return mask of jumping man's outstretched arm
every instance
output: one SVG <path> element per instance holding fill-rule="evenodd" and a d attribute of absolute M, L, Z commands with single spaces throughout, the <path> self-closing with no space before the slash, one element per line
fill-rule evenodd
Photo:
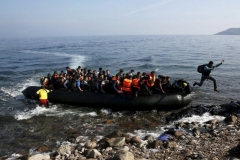
<path fill-rule="evenodd" d="M 222 60 L 221 63 L 218 64 L 214 67 L 218 67 L 224 63 L 224 60 Z"/>

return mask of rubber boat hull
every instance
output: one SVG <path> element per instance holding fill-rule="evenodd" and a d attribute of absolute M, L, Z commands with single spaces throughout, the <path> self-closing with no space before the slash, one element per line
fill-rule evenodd
<path fill-rule="evenodd" d="M 59 103 L 75 105 L 84 107 L 105 108 L 110 108 L 114 110 L 150 110 L 154 109 L 159 110 L 175 110 L 180 109 L 187 106 L 191 104 L 191 95 L 189 94 L 174 93 L 162 94 L 154 94 L 150 96 L 140 96 L 136 97 L 133 95 L 113 94 L 93 92 L 70 92 L 62 90 L 54 90 L 48 94 L 48 98 L 50 102 L 54 102 Z M 38 95 L 36 95 L 36 91 L 41 88 L 37 86 L 31 86 L 22 91 L 22 92 L 26 98 L 38 99 Z"/>

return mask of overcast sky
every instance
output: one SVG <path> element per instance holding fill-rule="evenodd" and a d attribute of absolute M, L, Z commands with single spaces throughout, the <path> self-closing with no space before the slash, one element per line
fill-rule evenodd
<path fill-rule="evenodd" d="M 231 28 L 240 28 L 240 0 L 0 0 L 0 37 L 22 37 L 57 36 L 74 36 L 97 35 L 210 35 Z"/>

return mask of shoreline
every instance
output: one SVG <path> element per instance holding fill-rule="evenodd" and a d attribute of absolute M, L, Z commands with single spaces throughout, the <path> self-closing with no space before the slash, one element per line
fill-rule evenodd
<path fill-rule="evenodd" d="M 58 148 L 54 149 L 49 153 L 43 153 L 49 149 L 43 146 L 38 148 L 38 154 L 30 155 L 29 154 L 18 157 L 18 158 L 31 160 L 36 159 L 72 159 L 107 160 L 114 159 L 129 160 L 133 159 L 138 160 L 152 159 L 150 160 L 159 159 L 212 159 L 216 160 L 229 159 L 234 157 L 236 158 L 240 158 L 240 146 L 238 146 L 240 133 L 239 129 L 240 125 L 240 118 L 233 116 L 225 118 L 224 123 L 214 120 L 206 122 L 201 126 L 196 123 L 178 123 L 174 129 L 172 128 L 165 132 L 166 137 L 162 136 L 161 140 L 155 139 L 151 136 L 146 136 L 144 140 L 136 136 L 131 136 L 119 130 L 111 133 L 99 141 L 93 139 L 86 141 L 79 140 L 76 145 L 70 144 L 65 144 Z M 0 159 L 7 159 L 7 157 L 3 157 Z M 118 158 L 123 157 L 125 158 Z"/>
<path fill-rule="evenodd" d="M 143 138 L 128 134 L 126 130 L 120 130 L 120 129 L 110 133 L 100 140 L 96 140 L 95 138 L 85 140 L 78 136 L 81 135 L 76 135 L 77 131 L 73 129 L 69 134 L 71 144 L 66 144 L 59 147 L 50 149 L 44 146 L 39 147 L 34 154 L 35 155 L 25 154 L 17 158 L 25 159 L 63 159 L 92 159 L 100 160 L 121 159 L 118 157 L 126 157 L 124 159 L 133 159 L 137 160 L 152 159 L 207 159 L 213 159 L 215 160 L 240 158 L 240 147 L 239 143 L 240 129 L 240 116 L 237 111 L 235 115 L 229 115 L 224 118 L 224 120 L 215 119 L 209 120 L 203 123 L 193 122 L 179 122 L 175 124 L 173 128 L 166 129 L 161 137 L 155 138 L 150 135 Z M 219 111 L 227 107 L 228 111 L 224 110 L 225 115 L 232 110 L 235 109 L 239 110 L 238 107 L 239 103 L 232 102 L 229 104 L 222 105 L 222 109 L 218 107 Z M 213 107 L 209 107 L 212 113 L 215 112 Z M 5 159 L 10 158 L 8 155 L 0 158 Z M 205 105 L 205 113 L 209 111 Z M 192 109 L 194 113 L 196 110 Z"/>

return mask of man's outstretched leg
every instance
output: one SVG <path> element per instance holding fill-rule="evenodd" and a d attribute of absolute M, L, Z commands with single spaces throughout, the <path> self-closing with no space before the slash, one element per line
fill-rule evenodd
<path fill-rule="evenodd" d="M 197 85 L 201 87 L 203 83 L 207 78 L 207 77 L 202 75 L 200 83 L 196 82 L 194 82 L 193 86 Z"/>
<path fill-rule="evenodd" d="M 214 85 L 214 91 L 219 92 L 219 90 L 217 90 L 217 86 L 216 81 L 213 77 L 209 76 L 208 79 L 212 81 L 213 81 Z"/>

